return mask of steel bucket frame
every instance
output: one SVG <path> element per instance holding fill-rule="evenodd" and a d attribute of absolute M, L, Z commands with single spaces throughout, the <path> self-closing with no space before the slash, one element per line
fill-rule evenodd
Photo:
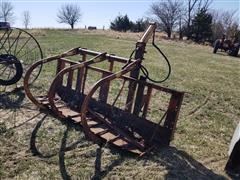
<path fill-rule="evenodd" d="M 24 87 L 26 94 L 32 102 L 42 110 L 64 120 L 70 120 L 82 126 L 86 136 L 96 143 L 109 143 L 126 150 L 140 155 L 162 146 L 168 145 L 173 138 L 180 109 L 184 94 L 183 92 L 178 91 L 151 83 L 147 82 L 145 77 L 139 75 L 141 64 L 144 57 L 146 43 L 156 30 L 156 24 L 152 23 L 145 32 L 141 39 L 136 44 L 136 50 L 134 59 L 130 59 L 116 56 L 111 54 L 98 52 L 77 47 L 59 55 L 43 59 L 38 61 L 31 66 L 26 73 L 24 80 Z M 31 90 L 29 80 L 33 71 L 40 66 L 47 64 L 51 62 L 56 62 L 56 75 L 51 84 L 48 93 L 42 96 L 35 96 Z M 169 98 L 167 107 L 157 123 L 152 121 L 148 117 L 149 105 L 153 98 L 153 92 L 159 92 L 167 94 Z M 110 95 L 111 84 L 118 80 L 124 81 L 113 101 Z M 91 76 L 91 72 L 98 73 L 101 77 L 89 90 L 86 86 L 86 79 Z M 116 106 L 116 102 L 122 94 L 124 85 L 128 83 L 126 94 L 126 99 L 124 108 L 120 108 Z M 122 69 L 118 71 L 114 72 L 116 62 L 122 64 Z M 101 68 L 94 66 L 103 63 L 108 63 L 108 68 Z M 74 61 L 67 59 L 74 56 L 80 56 L 79 62 Z M 114 103 L 109 103 L 111 99 Z"/>

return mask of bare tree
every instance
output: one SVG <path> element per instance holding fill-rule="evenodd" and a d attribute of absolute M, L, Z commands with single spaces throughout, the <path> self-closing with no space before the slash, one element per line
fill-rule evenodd
<path fill-rule="evenodd" d="M 80 21 L 82 15 L 80 9 L 80 7 L 76 4 L 66 4 L 62 6 L 61 9 L 60 8 L 57 15 L 58 19 L 58 22 L 61 23 L 69 24 L 71 27 L 71 29 L 74 29 L 74 25 L 78 22 Z"/>
<path fill-rule="evenodd" d="M 29 24 L 30 26 L 30 12 L 28 11 L 24 11 L 22 15 L 23 16 L 22 19 L 23 17 L 22 21 L 23 19 L 23 24 L 26 30 L 27 29 L 28 29 Z"/>
<path fill-rule="evenodd" d="M 233 37 L 238 33 L 239 29 L 239 25 L 237 15 L 236 17 L 237 11 L 212 11 L 213 22 L 212 24 L 213 36 L 213 40 L 215 40 L 222 37 L 223 33 L 224 34 L 228 37 L 226 38 L 231 38 Z"/>
<path fill-rule="evenodd" d="M 209 8 L 213 1 L 214 0 L 199 0 L 198 3 L 198 10 L 199 12 L 202 8 L 202 10 L 208 11 Z"/>
<path fill-rule="evenodd" d="M 187 27 L 186 32 L 187 30 L 186 34 L 188 39 L 190 38 L 190 28 L 192 17 L 193 16 L 192 13 L 193 12 L 195 7 L 197 4 L 198 0 L 188 0 L 187 3 L 187 21 L 186 19 L 187 23 Z"/>
<path fill-rule="evenodd" d="M 211 11 L 212 17 L 212 28 L 213 36 L 212 38 L 213 42 L 217 39 L 222 38 L 222 37 L 224 33 L 224 27 L 221 21 L 222 21 L 220 17 L 220 13 L 218 11 L 214 10 Z"/>
<path fill-rule="evenodd" d="M 235 28 L 238 23 L 238 19 L 236 18 L 235 17 L 235 16 L 237 12 L 238 11 L 231 11 L 233 12 L 227 11 L 225 11 L 221 13 L 221 18 L 225 33 L 228 35 L 226 36 L 233 36 L 233 34 L 231 32 L 232 29 L 235 29 L 234 26 Z"/>
<path fill-rule="evenodd" d="M 14 18 L 14 14 L 13 10 L 14 8 L 11 2 L 7 1 L 1 1 L 0 6 L 0 19 L 4 21 L 5 22 L 13 22 Z"/>
<path fill-rule="evenodd" d="M 193 18 L 196 14 L 198 12 L 202 9 L 205 9 L 203 10 L 207 11 L 212 2 L 212 0 L 187 0 L 186 19 L 186 34 L 188 39 L 189 39 L 191 35 L 190 33 L 190 29 L 191 23 Z"/>
<path fill-rule="evenodd" d="M 155 16 L 157 21 L 160 25 L 161 28 L 162 26 L 162 30 L 166 32 L 169 39 L 171 36 L 172 30 L 173 30 L 177 23 L 180 15 L 181 15 L 181 4 L 179 1 L 173 0 L 168 0 L 166 1 L 156 2 L 152 4 L 150 9 L 151 13 Z"/>
<path fill-rule="evenodd" d="M 184 25 L 183 21 L 186 14 L 185 13 L 187 12 L 185 12 L 183 7 L 181 7 L 181 11 L 180 11 L 178 23 L 179 29 L 179 40 L 183 40 L 183 23 Z"/>

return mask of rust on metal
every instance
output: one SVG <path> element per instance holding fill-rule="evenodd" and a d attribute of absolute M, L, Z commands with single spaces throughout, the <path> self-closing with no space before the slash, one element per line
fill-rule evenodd
<path fill-rule="evenodd" d="M 154 149 L 169 144 L 173 137 L 184 93 L 179 91 L 164 87 L 147 81 L 146 77 L 140 75 L 141 62 L 144 58 L 146 43 L 153 34 L 156 28 L 156 24 L 151 24 L 140 40 L 136 43 L 135 55 L 133 59 L 125 58 L 106 53 L 98 52 L 78 47 L 59 55 L 40 60 L 32 65 L 28 70 L 24 79 L 24 88 L 29 99 L 41 109 L 47 110 L 62 119 L 70 120 L 82 126 L 85 134 L 94 142 L 104 142 L 109 143 L 126 150 L 141 155 Z M 51 84 L 47 93 L 42 96 L 35 96 L 31 90 L 29 85 L 29 81 L 31 74 L 38 66 L 47 64 L 56 60 L 56 75 Z M 90 89 L 88 83 L 89 78 L 93 78 L 93 73 L 98 75 L 95 84 L 92 84 Z M 166 102 L 165 108 L 156 107 L 158 113 L 161 108 L 163 112 L 158 114 L 153 108 L 160 105 L 162 101 Z M 79 61 L 69 60 L 73 56 L 80 57 Z M 115 71 L 117 64 L 122 64 L 122 68 Z M 156 119 L 152 120 L 152 113 L 155 114 Z M 98 64 L 104 64 L 103 68 L 99 68 Z M 158 103 L 153 101 L 158 98 Z M 155 94 L 160 94 L 159 97 Z M 64 77 L 66 78 L 64 83 Z"/>
<path fill-rule="evenodd" d="M 239 35 L 240 37 L 240 32 L 239 32 L 237 33 L 236 33 L 232 39 L 226 39 L 226 35 L 225 37 L 224 33 L 221 39 L 218 39 L 214 42 L 213 47 L 213 53 L 217 53 L 218 50 L 224 51 L 228 53 L 228 55 L 232 56 L 236 56 L 237 57 L 239 52 L 240 46 Z"/>

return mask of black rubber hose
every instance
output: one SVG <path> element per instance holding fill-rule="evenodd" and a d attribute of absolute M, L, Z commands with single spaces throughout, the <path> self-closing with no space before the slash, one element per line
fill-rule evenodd
<path fill-rule="evenodd" d="M 168 68 L 168 73 L 164 79 L 160 80 L 155 80 L 149 77 L 149 73 L 147 69 L 147 68 L 142 65 L 141 64 L 140 68 L 142 72 L 146 78 L 147 79 L 152 82 L 157 83 L 161 83 L 167 80 L 169 77 L 171 73 L 171 67 L 170 63 L 168 59 L 165 55 L 155 43 L 155 32 L 154 30 L 152 44 L 164 58 L 167 64 Z M 121 68 L 124 69 L 131 61 L 132 57 L 134 53 L 135 51 L 136 53 L 137 48 L 133 50 L 130 56 L 128 62 Z"/>
<path fill-rule="evenodd" d="M 171 73 L 171 67 L 170 63 L 168 59 L 165 55 L 155 43 L 155 33 L 154 31 L 153 36 L 152 44 L 164 58 L 167 64 L 168 68 L 168 73 L 166 77 L 164 79 L 160 80 L 155 80 L 149 77 L 149 73 L 147 69 L 142 64 L 141 66 L 141 70 L 144 75 L 148 80 L 153 82 L 156 83 L 161 83 L 167 80 L 169 77 Z"/>

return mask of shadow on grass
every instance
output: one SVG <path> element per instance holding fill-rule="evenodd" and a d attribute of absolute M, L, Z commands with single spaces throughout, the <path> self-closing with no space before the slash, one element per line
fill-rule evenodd
<path fill-rule="evenodd" d="M 2 123 L 7 123 L 11 126 L 6 130 L 11 130 L 22 126 L 28 122 L 31 121 L 41 113 L 36 112 L 38 113 L 37 114 L 28 119 L 24 121 L 18 119 L 20 115 L 21 116 L 25 116 L 29 111 L 35 111 L 36 109 L 32 108 L 32 104 L 30 102 L 26 102 L 25 99 L 26 96 L 23 88 L 21 87 L 19 88 L 15 88 L 14 90 L 7 92 L 0 92 L 0 114 Z"/>
<path fill-rule="evenodd" d="M 103 160 L 103 154 L 104 152 L 101 146 L 98 146 L 93 156 L 95 160 L 94 163 L 94 171 L 91 176 L 91 179 L 96 180 L 105 178 L 110 173 L 118 166 L 125 166 L 123 163 L 130 159 L 138 159 L 140 163 L 136 167 L 143 166 L 143 169 L 145 163 L 149 162 L 156 165 L 158 167 L 163 167 L 166 172 L 162 176 L 166 179 L 226 179 L 226 178 L 213 172 L 213 171 L 207 168 L 202 164 L 189 155 L 189 154 L 174 147 L 164 147 L 159 150 L 159 152 L 155 152 L 151 154 L 141 157 L 134 155 L 118 149 L 115 147 L 110 146 L 111 153 L 120 155 L 117 158 L 111 161 L 107 164 L 102 162 Z M 83 140 L 74 142 L 70 145 L 67 146 L 67 141 L 69 132 L 71 128 L 82 131 L 81 126 L 68 122 L 62 122 L 66 127 L 66 128 L 60 141 L 60 147 L 58 152 L 54 152 L 48 155 L 42 154 L 37 148 L 36 143 L 37 133 L 41 126 L 47 115 L 45 115 L 36 125 L 32 132 L 30 143 L 30 149 L 33 154 L 41 158 L 49 158 L 54 156 L 58 156 L 59 160 L 59 168 L 62 179 L 71 179 L 71 175 L 68 173 L 65 157 L 65 153 L 74 149 L 78 148 L 78 144 Z M 105 164 L 103 169 L 102 164 Z"/>
<path fill-rule="evenodd" d="M 226 56 L 228 56 L 233 58 L 237 60 L 239 60 L 240 56 L 240 54 L 236 55 L 238 56 L 232 56 L 227 53 L 228 52 L 221 51 L 217 51 L 219 52 L 215 53 L 215 55 Z"/>
<path fill-rule="evenodd" d="M 226 178 L 222 176 L 215 173 L 196 160 L 187 153 L 174 147 L 166 147 L 159 150 L 161 151 L 152 156 L 154 157 L 150 157 L 150 159 L 158 164 L 163 166 L 167 169 L 167 173 L 165 176 L 166 179 L 226 179 Z"/>
<path fill-rule="evenodd" d="M 207 168 L 202 164 L 194 159 L 189 154 L 174 147 L 164 147 L 157 153 L 143 157 L 138 157 L 125 152 L 121 152 L 121 156 L 117 159 L 112 162 L 105 171 L 101 171 L 101 155 L 102 157 L 101 148 L 97 149 L 95 165 L 95 173 L 92 179 L 96 180 L 104 178 L 108 174 L 112 171 L 114 167 L 118 166 L 122 163 L 129 158 L 136 158 L 140 161 L 150 162 L 154 162 L 158 166 L 164 167 L 167 172 L 164 176 L 163 174 L 164 179 L 227 179 L 223 176 L 219 175 L 215 173 L 211 170 Z M 112 147 L 112 151 L 120 151 L 113 147 Z"/>
<path fill-rule="evenodd" d="M 23 102 L 25 98 L 25 94 L 23 88 L 17 88 L 12 91 L 10 92 L 1 92 L 0 95 L 0 109 L 16 109 L 21 108 Z"/>
<path fill-rule="evenodd" d="M 102 147 L 100 146 L 101 147 L 97 148 L 96 152 L 95 169 L 94 174 L 91 179 L 94 180 L 98 180 L 103 178 L 107 176 L 109 172 L 110 172 L 114 169 L 113 168 L 118 166 L 122 164 L 125 160 L 125 159 L 127 156 L 122 154 L 121 156 L 120 154 L 120 157 L 114 160 L 105 168 L 107 170 L 102 170 Z M 116 150 L 111 149 L 111 150 L 116 151 Z"/>

